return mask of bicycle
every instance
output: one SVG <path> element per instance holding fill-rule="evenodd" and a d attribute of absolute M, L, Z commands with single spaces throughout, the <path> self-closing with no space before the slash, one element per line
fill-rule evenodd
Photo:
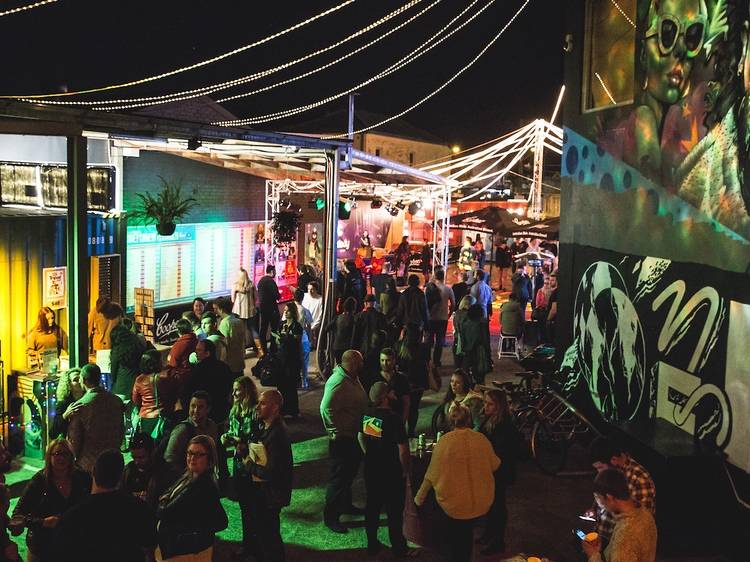
<path fill-rule="evenodd" d="M 552 475 L 560 475 L 566 463 L 569 448 L 575 442 L 590 434 L 601 435 L 590 421 L 572 404 L 555 389 L 553 381 L 547 381 L 541 373 L 533 371 L 515 374 L 523 379 L 517 384 L 509 383 L 495 384 L 508 392 L 515 407 L 512 411 L 513 420 L 521 434 L 529 445 L 531 456 L 542 471 Z M 533 383 L 539 378 L 543 379 L 541 385 L 536 388 Z"/>

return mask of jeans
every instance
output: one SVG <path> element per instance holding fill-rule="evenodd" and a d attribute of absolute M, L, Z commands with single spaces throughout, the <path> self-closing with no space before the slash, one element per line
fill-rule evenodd
<path fill-rule="evenodd" d="M 306 332 L 303 332 L 301 344 L 302 346 L 302 388 L 308 388 L 308 379 L 309 359 L 311 348 L 311 344 L 310 339 Z"/>
<path fill-rule="evenodd" d="M 326 491 L 324 514 L 324 523 L 338 521 L 339 516 L 347 510 L 352 504 L 351 486 L 357 474 L 362 457 L 362 453 L 356 438 L 348 437 L 340 437 L 329 441 L 330 473 L 330 479 Z"/>
<path fill-rule="evenodd" d="M 243 546 L 247 553 L 251 553 L 258 561 L 269 562 L 283 562 L 285 558 L 284 547 L 280 532 L 280 526 L 279 509 L 270 505 L 262 488 L 263 484 L 252 481 L 250 476 L 236 478 L 238 495 L 242 515 L 243 537 Z"/>
<path fill-rule="evenodd" d="M 388 522 L 388 530 L 391 547 L 396 554 L 405 552 L 407 548 L 406 541 L 403 534 L 403 514 L 405 502 L 405 481 L 400 473 L 392 476 L 380 474 L 375 466 L 371 471 L 366 465 L 365 472 L 365 481 L 367 496 L 365 512 L 366 530 L 368 546 L 374 546 L 378 543 L 377 534 L 381 510 L 385 506 Z"/>
<path fill-rule="evenodd" d="M 430 320 L 427 342 L 429 347 L 432 348 L 432 358 L 434 366 L 441 366 L 441 360 L 448 322 L 447 320 Z"/>

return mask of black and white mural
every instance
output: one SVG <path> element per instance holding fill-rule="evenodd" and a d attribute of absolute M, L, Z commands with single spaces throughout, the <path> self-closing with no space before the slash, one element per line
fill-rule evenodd
<path fill-rule="evenodd" d="M 571 312 L 572 328 L 562 365 L 568 391 L 580 391 L 588 397 L 607 421 L 632 421 L 661 418 L 691 434 L 705 446 L 725 450 L 732 464 L 750 471 L 750 368 L 746 359 L 750 333 L 750 304 L 734 300 L 746 292 L 744 275 L 730 274 L 714 268 L 651 257 L 625 255 L 594 248 L 577 246 L 570 294 L 574 295 Z"/>

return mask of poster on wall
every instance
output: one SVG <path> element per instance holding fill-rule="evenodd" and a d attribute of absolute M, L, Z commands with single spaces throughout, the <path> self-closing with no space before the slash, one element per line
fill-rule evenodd
<path fill-rule="evenodd" d="M 305 264 L 313 265 L 317 271 L 321 271 L 323 267 L 323 255 L 322 250 L 323 244 L 322 239 L 323 227 L 323 223 L 307 223 L 305 226 Z"/>
<path fill-rule="evenodd" d="M 63 267 L 43 268 L 42 272 L 43 280 L 43 305 L 56 310 L 66 306 L 67 298 L 67 269 L 64 265 Z"/>

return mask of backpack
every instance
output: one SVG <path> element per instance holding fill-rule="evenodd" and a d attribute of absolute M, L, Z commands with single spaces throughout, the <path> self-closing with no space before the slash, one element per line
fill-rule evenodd
<path fill-rule="evenodd" d="M 439 287 L 435 283 L 431 282 L 426 285 L 425 291 L 426 299 L 428 310 L 432 311 L 432 309 L 442 301 L 442 293 Z"/>

